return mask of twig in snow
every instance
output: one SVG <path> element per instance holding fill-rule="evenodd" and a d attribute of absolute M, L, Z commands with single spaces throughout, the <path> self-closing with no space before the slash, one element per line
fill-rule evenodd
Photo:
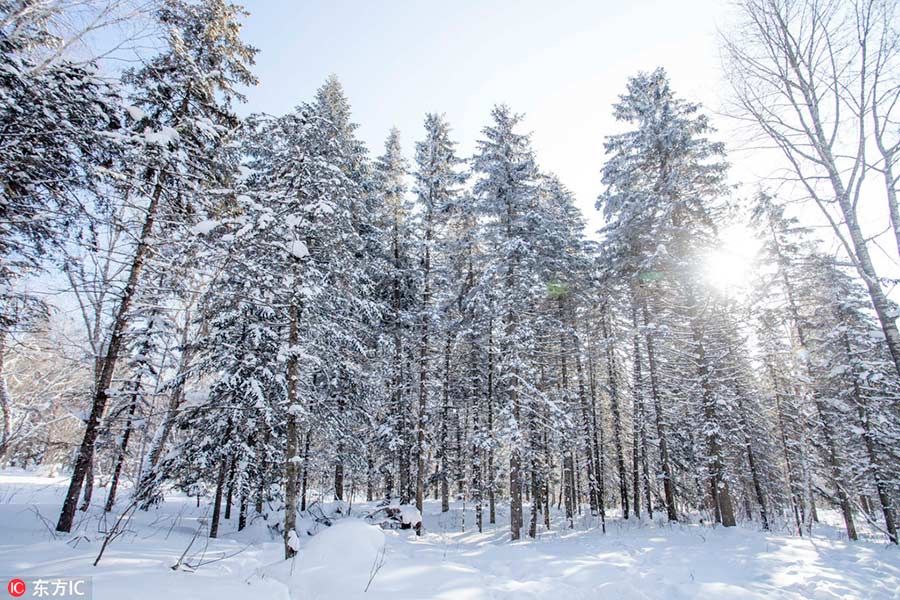
<path fill-rule="evenodd" d="M 47 519 L 42 515 L 35 505 L 31 505 L 31 510 L 35 515 L 44 525 L 47 529 L 51 536 L 55 539 L 57 535 L 55 531 L 55 526 Z"/>
<path fill-rule="evenodd" d="M 367 592 L 371 584 L 383 566 L 385 561 L 386 546 L 382 546 L 377 554 L 372 566 L 367 584 L 363 593 Z"/>
<path fill-rule="evenodd" d="M 97 566 L 109 544 L 115 539 L 124 533 L 124 527 L 130 520 L 137 506 L 137 502 L 132 502 L 122 513 L 117 520 L 112 529 L 108 531 L 105 537 L 99 553 L 92 566 Z"/>

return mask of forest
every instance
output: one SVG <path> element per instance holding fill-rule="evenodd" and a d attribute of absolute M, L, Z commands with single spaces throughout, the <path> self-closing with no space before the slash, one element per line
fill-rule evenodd
<path fill-rule="evenodd" d="M 262 518 L 288 560 L 297 554 L 314 506 L 366 504 L 415 512 L 463 510 L 465 530 L 503 529 L 505 541 L 529 540 L 553 530 L 646 521 L 745 527 L 802 538 L 816 534 L 822 513 L 834 513 L 844 540 L 869 539 L 896 546 L 900 479 L 900 346 L 897 266 L 900 262 L 900 28 L 893 0 L 741 0 L 734 5 L 741 25 L 723 32 L 721 44 L 731 112 L 776 159 L 776 175 L 735 182 L 730 151 L 706 107 L 683 96 L 663 65 L 623 79 L 611 112 L 620 129 L 598 134 L 602 180 L 594 205 L 603 227 L 593 232 L 564 181 L 541 167 L 525 116 L 506 104 L 483 107 L 487 116 L 472 155 L 462 154 L 452 123 L 443 113 L 423 113 L 414 148 L 404 148 L 396 128 L 378 149 L 365 147 L 339 75 L 324 78 L 316 93 L 280 116 L 242 109 L 258 50 L 240 37 L 247 11 L 225 0 L 82 1 L 0 0 L 0 465 L 17 470 L 51 469 L 66 479 L 49 524 L 62 539 L 90 514 L 108 513 L 112 522 L 161 507 L 173 492 L 210 507 L 201 536 L 215 540 L 227 521 L 240 531 Z M 112 77 L 99 56 L 75 52 L 95 26 L 140 19 L 155 32 L 154 54 Z M 754 255 L 737 285 L 720 285 L 715 276 L 744 268 L 720 250 L 737 222 L 753 235 Z M 712 273 L 705 266 L 718 252 L 725 265 Z"/>

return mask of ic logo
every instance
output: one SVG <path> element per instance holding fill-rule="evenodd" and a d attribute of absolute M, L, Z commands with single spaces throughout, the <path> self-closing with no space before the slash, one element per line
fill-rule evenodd
<path fill-rule="evenodd" d="M 7 589 L 10 595 L 17 598 L 23 596 L 26 591 L 26 586 L 25 582 L 21 579 L 16 578 L 8 581 Z"/>

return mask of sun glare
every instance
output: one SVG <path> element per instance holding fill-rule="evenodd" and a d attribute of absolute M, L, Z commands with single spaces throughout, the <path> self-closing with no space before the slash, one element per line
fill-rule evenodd
<path fill-rule="evenodd" d="M 719 247 L 707 254 L 703 264 L 704 278 L 709 284 L 723 292 L 732 292 L 747 287 L 751 276 L 752 264 L 758 250 L 758 242 L 749 229 L 743 226 L 735 225 L 721 232 Z"/>

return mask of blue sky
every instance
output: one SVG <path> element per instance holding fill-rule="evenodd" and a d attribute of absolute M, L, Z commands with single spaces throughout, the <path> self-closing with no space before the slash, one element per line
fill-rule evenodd
<path fill-rule="evenodd" d="M 592 205 L 601 188 L 599 171 L 603 162 L 602 137 L 616 131 L 610 108 L 625 86 L 628 76 L 663 65 L 669 72 L 677 92 L 687 99 L 701 101 L 714 111 L 720 107 L 721 72 L 716 28 L 726 19 L 727 3 L 720 0 L 638 1 L 485 1 L 417 2 L 406 0 L 357 0 L 278 2 L 271 0 L 243 0 L 249 13 L 243 37 L 260 49 L 256 70 L 261 85 L 248 91 L 249 102 L 242 110 L 282 114 L 311 96 L 329 74 L 337 74 L 346 89 L 361 136 L 374 156 L 379 154 L 390 126 L 400 128 L 406 154 L 411 157 L 414 142 L 421 137 L 425 112 L 445 112 L 464 156 L 470 154 L 494 103 L 505 103 L 526 115 L 525 128 L 531 132 L 541 168 L 556 173 L 572 189 L 593 230 L 598 224 Z"/>

